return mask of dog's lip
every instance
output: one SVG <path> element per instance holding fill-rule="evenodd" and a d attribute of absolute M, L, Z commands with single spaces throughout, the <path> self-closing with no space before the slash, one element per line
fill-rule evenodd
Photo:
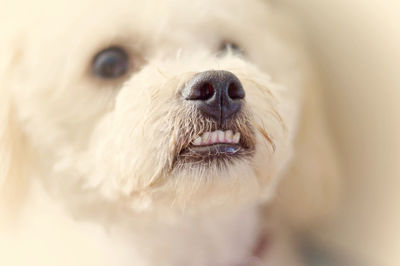
<path fill-rule="evenodd" d="M 193 157 L 200 156 L 206 156 L 208 157 L 220 155 L 233 155 L 237 153 L 243 148 L 242 145 L 238 144 L 228 143 L 216 143 L 216 144 L 197 146 L 191 145 L 187 148 L 182 151 L 180 155 L 186 155 L 190 153 Z"/>

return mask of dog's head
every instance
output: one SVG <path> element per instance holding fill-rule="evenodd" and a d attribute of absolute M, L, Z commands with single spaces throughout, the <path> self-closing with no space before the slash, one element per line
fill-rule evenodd
<path fill-rule="evenodd" d="M 4 53 L 0 85 L 3 95 L 1 141 L 8 144 L 1 148 L 4 165 L 1 179 L 5 188 L 20 177 L 37 177 L 49 190 L 78 205 L 96 204 L 138 209 L 166 208 L 194 210 L 198 208 L 247 203 L 270 198 L 281 173 L 291 156 L 299 110 L 302 70 L 298 54 L 292 50 L 277 17 L 262 1 L 183 1 L 133 1 L 129 0 L 103 1 L 69 1 L 24 1 L 25 8 L 21 11 L 19 1 L 11 2 L 3 17 L 9 21 L 5 29 Z"/>

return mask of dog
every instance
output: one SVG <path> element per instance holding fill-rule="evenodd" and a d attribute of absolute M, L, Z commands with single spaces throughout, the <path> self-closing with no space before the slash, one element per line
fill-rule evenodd
<path fill-rule="evenodd" d="M 294 246 L 293 234 L 321 221 L 336 205 L 339 187 L 338 168 L 324 117 L 318 84 L 295 26 L 280 10 L 264 1 L 216 0 L 149 0 L 17 1 L 7 1 L 1 9 L 0 64 L 0 127 L 1 265 L 83 265 L 160 266 L 301 265 L 301 260 Z"/>

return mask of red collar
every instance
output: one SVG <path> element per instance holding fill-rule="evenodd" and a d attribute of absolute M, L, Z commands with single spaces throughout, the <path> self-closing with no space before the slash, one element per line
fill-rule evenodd
<path fill-rule="evenodd" d="M 251 255 L 247 260 L 245 263 L 236 265 L 234 266 L 244 266 L 259 265 L 254 263 L 256 262 L 260 262 L 266 254 L 268 249 L 269 249 L 271 242 L 271 238 L 266 235 L 261 235 L 259 239 L 253 249 Z"/>
<path fill-rule="evenodd" d="M 252 254 L 254 257 L 261 258 L 264 256 L 270 243 L 269 240 L 266 235 L 262 235 L 258 241 L 256 245 L 253 250 Z"/>

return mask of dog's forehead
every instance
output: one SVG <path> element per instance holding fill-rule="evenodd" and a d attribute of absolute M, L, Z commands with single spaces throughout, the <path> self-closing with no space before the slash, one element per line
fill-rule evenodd
<path fill-rule="evenodd" d="M 264 8 L 260 9 L 260 5 L 265 5 L 264 1 L 260 0 L 189 0 L 115 0 L 111 1 L 105 0 L 57 0 L 59 1 L 45 0 L 30 1 L 22 0 L 14 0 L 7 3 L 4 14 L 0 11 L 1 16 L 16 20 L 19 20 L 20 24 L 25 22 L 30 25 L 42 25 L 62 27 L 70 25 L 72 23 L 78 23 L 82 28 L 86 25 L 114 23 L 122 22 L 136 24 L 143 28 L 143 25 L 158 27 L 164 24 L 172 26 L 177 23 L 180 25 L 190 25 L 194 23 L 200 23 L 209 21 L 216 17 L 222 19 L 234 21 L 246 21 L 253 20 Z M 19 8 L 24 5 L 23 9 Z"/>
<path fill-rule="evenodd" d="M 162 55 L 175 53 L 176 48 L 191 49 L 216 47 L 220 41 L 230 41 L 237 42 L 241 38 L 251 39 L 255 32 L 268 32 L 265 26 L 269 24 L 269 10 L 264 0 L 126 0 L 39 0 L 35 1 L 19 0 L 8 1 L 5 9 L 0 9 L 0 15 L 5 23 L 0 23 L 0 31 L 4 33 L 0 38 L 7 41 L 22 37 L 29 48 L 24 50 L 26 56 L 30 55 L 34 57 L 44 50 L 48 53 L 52 53 L 55 60 L 67 54 L 83 61 L 91 57 L 94 51 L 102 49 L 106 46 L 115 44 L 134 45 L 134 49 L 148 56 L 158 54 Z M 38 58 L 32 58 L 29 62 L 37 62 Z"/>

